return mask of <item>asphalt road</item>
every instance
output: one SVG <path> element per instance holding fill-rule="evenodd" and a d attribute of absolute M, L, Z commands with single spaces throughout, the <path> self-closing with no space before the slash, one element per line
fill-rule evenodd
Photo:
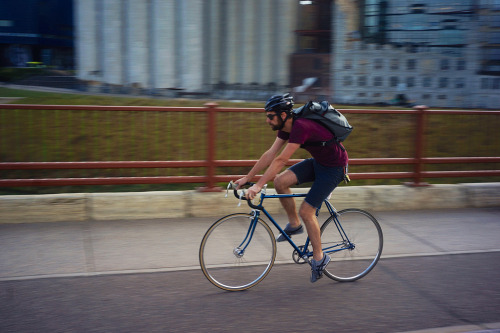
<path fill-rule="evenodd" d="M 266 279 L 254 288 L 243 292 L 226 292 L 211 285 L 199 270 L 142 274 L 126 274 L 88 277 L 57 278 L 0 282 L 0 332 L 303 332 L 307 331 L 326 332 L 398 332 L 430 328 L 500 322 L 500 252 L 483 253 L 382 259 L 374 270 L 362 280 L 352 283 L 340 283 L 324 278 L 313 285 L 308 280 L 308 267 L 291 264 L 277 265 Z"/>
<path fill-rule="evenodd" d="M 278 247 L 278 263 L 266 279 L 256 286 L 244 292 L 227 292 L 219 289 L 208 282 L 197 265 L 197 250 L 200 240 L 211 221 L 206 219 L 47 223 L 0 225 L 0 332 L 305 332 L 405 332 L 419 330 L 430 332 L 500 332 L 500 208 L 483 209 L 376 212 L 384 233 L 384 252 L 377 266 L 368 276 L 354 283 L 340 283 L 324 278 L 313 285 L 309 281 L 309 269 L 307 265 L 288 264 L 291 252 L 287 244 Z"/>

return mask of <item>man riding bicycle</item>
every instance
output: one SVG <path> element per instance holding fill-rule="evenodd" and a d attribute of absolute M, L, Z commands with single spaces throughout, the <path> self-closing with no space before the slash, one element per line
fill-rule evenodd
<path fill-rule="evenodd" d="M 267 168 L 264 174 L 255 185 L 249 188 L 246 195 L 249 199 L 253 199 L 266 183 L 273 180 L 276 191 L 280 194 L 291 194 L 291 186 L 309 182 L 313 183 L 297 214 L 294 198 L 280 198 L 281 203 L 285 210 L 289 221 L 284 230 L 288 236 L 303 233 L 303 228 L 300 221 L 299 216 L 304 222 L 313 250 L 313 258 L 311 262 L 311 282 L 315 282 L 322 277 L 323 271 L 330 261 L 330 257 L 322 252 L 320 228 L 316 216 L 316 211 L 330 194 L 344 178 L 348 159 L 347 152 L 341 144 L 332 140 L 333 134 L 323 126 L 313 120 L 302 118 L 295 119 L 292 112 L 294 103 L 291 94 L 273 95 L 265 104 L 266 121 L 277 134 L 275 141 L 268 150 L 264 153 L 246 176 L 236 181 L 239 187 L 244 185 L 260 172 Z M 295 151 L 301 147 L 305 149 L 313 156 L 300 162 L 280 173 Z M 286 240 L 284 236 L 280 234 L 277 238 L 278 242 Z M 318 145 L 317 142 L 330 142 L 330 144 Z"/>

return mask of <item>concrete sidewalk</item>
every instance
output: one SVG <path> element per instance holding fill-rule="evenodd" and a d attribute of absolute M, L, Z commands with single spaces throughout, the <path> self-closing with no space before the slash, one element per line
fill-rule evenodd
<path fill-rule="evenodd" d="M 217 218 L 180 218 L 168 219 L 96 221 L 44 223 L 0 224 L 0 281 L 69 276 L 83 276 L 198 269 L 198 251 L 200 242 L 205 232 Z M 384 235 L 384 248 L 382 258 L 470 253 L 500 251 L 500 207 L 480 208 L 376 212 L 375 215 L 381 224 Z M 292 250 L 288 243 L 279 243 L 278 247 L 277 264 L 290 262 Z M 283 226 L 286 222 L 285 216 L 279 216 L 278 220 Z M 305 234 L 294 239 L 305 238 Z"/>

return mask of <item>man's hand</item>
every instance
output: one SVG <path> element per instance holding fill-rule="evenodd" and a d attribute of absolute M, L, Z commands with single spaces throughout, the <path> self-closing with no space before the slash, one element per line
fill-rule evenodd
<path fill-rule="evenodd" d="M 235 181 L 235 182 L 233 183 L 237 185 L 237 189 L 241 188 L 240 187 L 245 185 L 248 181 L 248 177 L 246 176 L 242 178 Z"/>
<path fill-rule="evenodd" d="M 247 190 L 246 195 L 245 195 L 248 199 L 253 200 L 260 191 L 261 191 L 262 187 L 256 184 L 255 184 Z"/>

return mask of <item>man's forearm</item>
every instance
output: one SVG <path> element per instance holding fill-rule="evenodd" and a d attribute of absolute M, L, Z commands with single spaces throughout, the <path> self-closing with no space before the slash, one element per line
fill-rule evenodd
<path fill-rule="evenodd" d="M 276 159 L 274 159 L 274 160 L 264 174 L 259 180 L 257 183 L 258 186 L 262 187 L 270 181 L 282 170 L 286 163 L 282 159 L 278 158 Z"/>
<path fill-rule="evenodd" d="M 272 162 L 274 158 L 270 152 L 266 151 L 257 162 L 251 170 L 247 175 L 248 178 L 251 179 L 255 176 L 261 171 L 268 167 Z"/>
<path fill-rule="evenodd" d="M 286 165 L 286 164 L 292 156 L 293 154 L 300 146 L 299 144 L 289 143 L 281 153 L 280 155 L 273 159 L 269 167 L 264 174 L 262 178 L 258 181 L 257 185 L 261 187 L 265 185 L 268 182 L 274 179 L 274 178 Z"/>

